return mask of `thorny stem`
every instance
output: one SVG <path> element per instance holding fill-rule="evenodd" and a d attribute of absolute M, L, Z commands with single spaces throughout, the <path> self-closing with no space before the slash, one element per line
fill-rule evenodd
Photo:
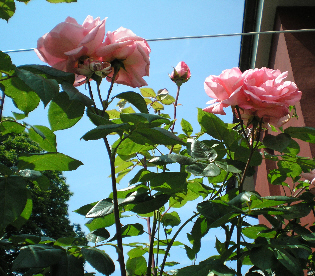
<path fill-rule="evenodd" d="M 126 276 L 125 264 L 124 259 L 123 251 L 122 236 L 120 219 L 120 215 L 119 211 L 117 193 L 117 185 L 115 175 L 115 154 L 112 153 L 110 146 L 108 142 L 107 137 L 103 138 L 107 150 L 110 162 L 111 175 L 112 183 L 113 201 L 114 207 L 114 212 L 116 231 L 117 240 L 118 254 L 118 261 L 120 265 L 121 274 L 122 276 Z"/>
<path fill-rule="evenodd" d="M 0 123 L 2 120 L 2 114 L 4 105 L 5 95 L 5 94 L 2 90 L 2 98 L 0 100 L 1 101 L 0 106 Z"/>
<path fill-rule="evenodd" d="M 255 130 L 254 126 L 253 126 L 251 134 L 251 138 L 246 136 L 245 136 L 248 143 L 250 147 L 250 154 L 249 156 L 246 164 L 244 170 L 241 180 L 239 184 L 239 193 L 240 195 L 243 191 L 243 186 L 246 176 L 247 171 L 254 152 L 258 146 L 258 142 L 260 138 L 260 134 L 262 129 L 262 119 L 259 123 L 259 126 L 258 133 L 256 133 L 256 138 L 255 135 Z M 241 251 L 240 240 L 241 242 L 242 225 L 243 219 L 241 215 L 238 216 L 237 231 L 237 276 L 242 276 L 241 272 L 242 264 L 242 260 L 240 259 Z M 241 123 L 243 130 L 243 123 Z M 251 143 L 249 140 L 247 139 L 251 139 Z M 254 147 L 254 145 L 256 141 L 256 145 Z M 238 112 L 240 111 L 237 108 Z M 245 129 L 244 132 L 245 134 Z"/>
<path fill-rule="evenodd" d="M 174 131 L 174 129 L 176 121 L 176 114 L 178 102 L 178 99 L 180 90 L 180 86 L 178 84 L 177 88 L 177 92 L 176 97 L 174 104 L 174 122 L 172 126 L 171 127 L 170 131 L 173 133 Z M 170 155 L 173 151 L 174 145 L 172 145 L 169 153 Z"/>
<path fill-rule="evenodd" d="M 162 265 L 161 263 L 160 276 L 164 275 L 163 274 L 163 272 L 167 257 L 170 250 L 176 238 L 182 229 L 193 219 L 200 214 L 198 213 L 196 213 L 188 219 L 177 231 L 174 235 L 170 242 L 169 243 L 166 249 L 163 260 Z"/>
<path fill-rule="evenodd" d="M 114 82 L 115 84 L 115 79 L 119 71 L 119 69 L 117 70 L 118 69 L 114 69 L 114 72 L 110 86 L 110 88 L 109 88 L 105 104 L 108 105 L 110 95 L 113 88 Z M 105 106 L 104 109 L 106 109 Z"/>
<path fill-rule="evenodd" d="M 89 93 L 90 97 L 94 104 L 94 110 L 97 115 L 98 115 L 97 112 L 98 114 L 96 104 L 94 100 L 93 93 L 91 87 L 90 81 L 87 79 L 86 81 L 88 85 Z"/>
<path fill-rule="evenodd" d="M 154 272 L 154 267 L 152 267 L 152 265 L 154 261 L 153 251 L 154 241 L 154 236 L 155 236 L 157 221 L 156 214 L 154 211 L 153 223 L 152 232 L 150 236 L 150 241 L 149 254 L 148 261 L 147 272 L 147 276 L 150 276 L 151 274 L 150 270 L 151 272 L 152 270 L 153 275 L 155 275 Z"/>
<path fill-rule="evenodd" d="M 172 133 L 174 130 L 176 119 L 176 114 L 178 102 L 178 99 L 180 90 L 180 86 L 177 86 L 177 92 L 175 101 L 174 106 L 174 122 L 170 130 L 171 130 Z"/>

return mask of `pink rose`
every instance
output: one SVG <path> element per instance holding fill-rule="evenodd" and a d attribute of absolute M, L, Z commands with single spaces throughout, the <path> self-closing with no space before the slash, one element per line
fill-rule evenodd
<path fill-rule="evenodd" d="M 179 86 L 183 83 L 187 82 L 190 79 L 191 75 L 190 70 L 188 66 L 185 62 L 181 61 L 182 62 L 179 62 L 170 76 L 171 80 L 177 84 Z"/>
<path fill-rule="evenodd" d="M 263 118 L 264 123 L 270 123 L 279 127 L 282 122 L 288 119 L 289 110 L 289 106 L 293 105 L 301 99 L 302 92 L 299 91 L 295 83 L 283 80 L 287 77 L 287 72 L 282 73 L 278 70 L 274 70 L 266 68 L 256 69 L 249 69 L 242 74 L 238 68 L 232 69 L 223 71 L 220 76 L 209 76 L 205 82 L 205 89 L 207 94 L 215 99 L 207 103 L 213 104 L 203 110 L 204 111 L 221 114 L 225 114 L 222 108 L 229 106 L 239 106 L 241 109 L 241 114 L 244 114 L 246 120 L 253 116 Z"/>
<path fill-rule="evenodd" d="M 110 62 L 115 69 L 115 65 L 120 68 L 114 82 L 134 87 L 139 87 L 147 85 L 147 84 L 142 77 L 149 75 L 149 68 L 150 62 L 149 60 L 150 48 L 145 39 L 142 38 L 135 35 L 131 30 L 121 27 L 115 31 L 107 33 L 105 41 L 96 51 L 97 56 L 101 57 L 103 61 Z M 114 73 L 113 71 L 107 78 L 108 81 L 111 81 Z"/>
<path fill-rule="evenodd" d="M 80 26 L 74 18 L 69 17 L 63 22 L 59 24 L 48 33 L 39 39 L 37 43 L 37 48 L 35 51 L 39 58 L 53 67 L 60 70 L 78 74 L 76 77 L 76 81 L 74 85 L 79 85 L 83 83 L 87 75 L 79 75 L 83 73 L 77 70 L 88 58 L 97 59 L 95 52 L 96 48 L 100 46 L 103 41 L 105 34 L 105 19 L 101 21 L 98 17 L 94 21 L 92 16 L 88 16 Z"/>
<path fill-rule="evenodd" d="M 286 117 L 289 113 L 289 106 L 297 103 L 301 98 L 302 92 L 299 91 L 295 83 L 288 81 L 284 81 L 288 74 L 287 72 L 282 73 L 278 70 L 274 70 L 266 68 L 262 68 L 260 69 L 251 69 L 244 72 L 242 76 L 244 79 L 244 83 L 242 89 L 233 95 L 238 99 L 238 106 L 243 109 L 248 111 L 252 115 L 263 119 L 265 123 L 271 123 L 277 126 L 281 124 L 282 119 Z M 235 103 L 232 98 L 226 102 L 231 104 Z M 241 94 L 238 98 L 237 94 Z"/>
<path fill-rule="evenodd" d="M 225 70 L 218 76 L 211 75 L 206 78 L 204 85 L 205 91 L 209 97 L 215 99 L 206 103 L 211 105 L 203 109 L 204 111 L 217 114 L 226 115 L 226 114 L 222 108 L 227 107 L 232 104 L 224 102 L 227 100 L 235 93 L 241 89 L 243 82 L 242 73 L 239 68 L 234 68 Z M 235 101 L 233 105 L 237 105 L 237 101 Z"/>

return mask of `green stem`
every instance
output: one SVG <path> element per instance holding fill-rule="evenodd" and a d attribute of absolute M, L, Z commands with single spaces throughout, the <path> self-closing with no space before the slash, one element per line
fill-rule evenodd
<path fill-rule="evenodd" d="M 121 274 L 122 276 L 126 276 L 126 272 L 124 259 L 123 250 L 121 225 L 120 220 L 120 216 L 118 203 L 117 192 L 117 186 L 115 174 L 115 155 L 111 150 L 110 146 L 108 142 L 107 137 L 105 137 L 104 140 L 110 161 L 111 176 L 112 182 L 113 201 L 114 207 L 114 212 L 116 231 L 117 240 L 118 254 L 118 261 L 120 265 Z"/>
<path fill-rule="evenodd" d="M 174 122 L 170 130 L 171 130 L 172 133 L 174 130 L 176 119 L 177 108 L 179 95 L 180 90 L 180 86 L 177 86 L 177 92 L 175 101 L 174 106 Z"/>

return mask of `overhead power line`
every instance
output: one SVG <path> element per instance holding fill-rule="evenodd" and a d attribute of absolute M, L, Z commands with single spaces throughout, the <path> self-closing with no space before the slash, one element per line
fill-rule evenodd
<path fill-rule="evenodd" d="M 211 35 L 191 36 L 176 37 L 162 38 L 146 39 L 147 42 L 164 41 L 176 40 L 193 39 L 211 38 L 220 37 L 244 36 L 249 35 L 273 34 L 286 33 L 291 33 L 310 32 L 314 32 L 315 30 L 315 29 L 300 29 L 296 30 L 291 30 L 273 31 L 253 32 L 240 33 L 220 34 Z M 28 49 L 7 50 L 3 52 L 5 53 L 9 53 L 22 52 L 32 51 L 36 48 L 30 48 Z"/>

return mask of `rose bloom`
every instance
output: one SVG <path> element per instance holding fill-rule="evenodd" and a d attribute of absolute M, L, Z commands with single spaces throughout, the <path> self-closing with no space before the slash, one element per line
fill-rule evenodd
<path fill-rule="evenodd" d="M 92 16 L 87 16 L 82 25 L 78 24 L 76 20 L 71 17 L 67 17 L 65 21 L 59 24 L 38 40 L 37 45 L 36 53 L 40 59 L 55 68 L 67 72 L 76 73 L 76 80 L 74 85 L 79 85 L 83 83 L 86 78 L 86 75 L 80 75 L 80 67 L 84 66 L 85 60 L 91 58 L 94 60 L 98 59 L 95 54 L 96 49 L 103 41 L 105 34 L 105 19 L 101 21 L 98 17 L 94 21 Z"/>
<path fill-rule="evenodd" d="M 244 79 L 244 83 L 242 89 L 236 93 L 240 95 L 233 95 L 227 102 L 233 105 L 237 101 L 239 107 L 247 111 L 254 116 L 262 118 L 265 123 L 270 123 L 274 125 L 279 126 L 289 113 L 289 106 L 297 103 L 301 98 L 302 92 L 298 90 L 297 85 L 293 82 L 283 80 L 288 76 L 288 72 L 281 73 L 279 70 L 274 70 L 266 68 L 259 69 L 251 69 L 244 72 L 242 76 Z"/>
<path fill-rule="evenodd" d="M 150 66 L 149 55 L 151 50 L 146 40 L 135 35 L 131 30 L 121 27 L 113 32 L 108 32 L 106 36 L 105 41 L 96 51 L 97 56 L 101 57 L 102 61 L 111 63 L 114 68 L 120 67 L 117 76 L 116 74 L 115 83 L 127 85 L 135 88 L 147 85 L 146 81 L 141 77 L 149 75 L 149 64 Z M 108 75 L 107 80 L 111 82 L 115 70 L 112 70 L 112 73 Z"/>
<path fill-rule="evenodd" d="M 208 102 L 214 105 L 204 109 L 204 111 L 221 114 L 225 114 L 222 107 L 233 106 L 238 106 L 242 109 L 241 112 L 246 115 L 246 119 L 252 116 L 256 116 L 263 119 L 263 123 L 270 123 L 279 127 L 283 121 L 288 119 L 289 110 L 289 106 L 293 105 L 301 99 L 302 92 L 299 91 L 295 83 L 283 80 L 287 77 L 287 72 L 282 73 L 278 70 L 274 70 L 266 68 L 256 69 L 250 69 L 241 74 L 238 68 L 233 69 L 224 71 L 219 77 L 211 76 L 207 78 L 205 83 L 206 93 L 211 97 L 215 98 L 215 100 Z"/>
<path fill-rule="evenodd" d="M 171 80 L 175 82 L 176 84 L 180 86 L 182 83 L 186 82 L 190 79 L 191 75 L 190 70 L 188 66 L 185 62 L 182 61 L 177 64 L 177 65 L 170 76 Z"/>
<path fill-rule="evenodd" d="M 226 114 L 223 108 L 227 107 L 231 104 L 224 102 L 231 97 L 232 94 L 237 92 L 241 89 L 242 83 L 243 85 L 242 73 L 239 68 L 235 68 L 224 70 L 219 76 L 211 75 L 206 78 L 204 85 L 205 91 L 207 95 L 214 99 L 206 103 L 211 105 L 203 109 L 205 111 L 211 113 L 217 114 L 226 115 Z"/>

